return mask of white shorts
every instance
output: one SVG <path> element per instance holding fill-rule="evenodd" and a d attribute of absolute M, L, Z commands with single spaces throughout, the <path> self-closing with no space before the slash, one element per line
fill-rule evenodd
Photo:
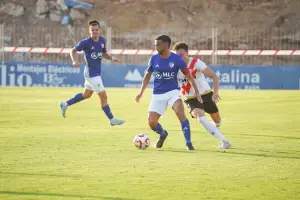
<path fill-rule="evenodd" d="M 103 92 L 105 90 L 102 80 L 100 76 L 96 76 L 96 77 L 89 78 L 85 78 L 85 89 L 92 90 L 98 93 L 101 92 Z"/>
<path fill-rule="evenodd" d="M 163 94 L 154 94 L 152 95 L 152 99 L 150 104 L 148 112 L 155 112 L 161 115 L 162 116 L 165 112 L 167 108 L 168 104 L 171 108 L 173 106 L 175 102 L 179 99 L 181 99 L 180 91 L 178 90 L 173 90 Z"/>

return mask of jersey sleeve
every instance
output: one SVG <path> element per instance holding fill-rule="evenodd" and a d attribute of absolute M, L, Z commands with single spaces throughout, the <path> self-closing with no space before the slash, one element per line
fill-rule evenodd
<path fill-rule="evenodd" d="M 152 61 L 152 57 L 151 57 L 148 62 L 148 65 L 147 72 L 153 72 L 153 66 Z"/>
<path fill-rule="evenodd" d="M 195 66 L 197 70 L 201 71 L 201 72 L 205 70 L 206 68 L 207 70 L 207 65 L 205 63 L 198 59 Z"/>
<path fill-rule="evenodd" d="M 85 49 L 86 47 L 86 40 L 82 40 L 74 47 L 76 51 L 81 51 Z"/>

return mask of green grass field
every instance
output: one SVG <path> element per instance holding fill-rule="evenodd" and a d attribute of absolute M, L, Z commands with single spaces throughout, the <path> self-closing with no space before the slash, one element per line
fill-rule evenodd
<path fill-rule="evenodd" d="M 97 96 L 69 108 L 66 119 L 62 119 L 57 102 L 67 99 L 83 89 L 75 88 L 0 88 L 0 199 L 11 200 L 60 199 L 64 200 L 79 199 L 129 200 L 166 199 L 178 200 L 189 199 L 241 199 L 246 200 L 260 199 L 283 200 L 300 199 L 300 116 L 300 91 L 221 91 L 222 100 L 219 105 L 223 119 L 221 130 L 232 143 L 234 148 L 223 152 L 218 151 L 219 142 L 211 136 L 195 121 L 191 119 L 192 137 L 196 152 L 185 151 L 185 143 L 178 121 L 170 108 L 161 120 L 163 127 L 168 130 L 169 136 L 163 149 L 158 150 L 153 147 L 158 136 L 147 127 L 147 110 L 150 99 L 150 89 L 139 105 L 134 100 L 138 89 L 108 89 L 110 105 L 116 117 L 127 119 L 125 126 L 111 127 L 100 107 Z M 134 147 L 132 142 L 134 135 L 141 132 L 147 133 L 151 140 L 151 146 L 146 150 L 139 150 Z"/>

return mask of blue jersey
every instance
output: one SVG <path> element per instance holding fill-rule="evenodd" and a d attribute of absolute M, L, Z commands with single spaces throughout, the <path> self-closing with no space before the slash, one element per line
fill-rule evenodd
<path fill-rule="evenodd" d="M 159 54 L 154 55 L 150 58 L 147 71 L 149 72 L 153 72 L 154 76 L 154 83 L 153 94 L 161 94 L 177 89 L 179 90 L 180 88 L 178 84 L 177 75 L 179 70 L 182 69 L 186 68 L 187 66 L 186 62 L 182 59 L 182 57 L 176 54 L 172 53 L 171 53 L 169 57 L 166 59 L 162 58 Z"/>
<path fill-rule="evenodd" d="M 85 64 L 86 64 L 84 72 L 84 76 L 87 78 L 99 76 L 101 75 L 101 65 L 102 55 L 107 52 L 106 51 L 106 46 L 104 38 L 100 36 L 98 41 L 96 43 L 91 37 L 81 40 L 75 47 L 76 51 L 83 51 L 84 55 Z"/>

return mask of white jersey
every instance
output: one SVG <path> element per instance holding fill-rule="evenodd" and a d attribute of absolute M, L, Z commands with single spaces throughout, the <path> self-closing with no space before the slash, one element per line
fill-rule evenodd
<path fill-rule="evenodd" d="M 205 75 L 201 72 L 206 69 L 207 69 L 207 65 L 199 59 L 190 57 L 187 65 L 191 74 L 195 79 L 200 94 L 205 94 L 210 91 L 211 91 L 211 87 L 210 86 L 205 78 Z M 178 78 L 179 85 L 180 85 L 183 96 L 188 99 L 188 98 L 192 98 L 196 96 L 193 88 L 191 84 L 186 78 L 184 74 L 179 70 L 177 78 Z"/>

